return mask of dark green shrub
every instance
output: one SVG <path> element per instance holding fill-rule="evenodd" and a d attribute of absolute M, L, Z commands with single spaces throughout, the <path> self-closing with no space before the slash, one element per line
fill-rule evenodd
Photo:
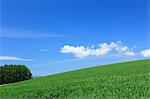
<path fill-rule="evenodd" d="M 28 80 L 32 78 L 32 75 L 29 69 L 24 65 L 3 65 L 5 66 L 0 66 L 0 84 L 3 84 L 16 82 L 26 80 Z"/>

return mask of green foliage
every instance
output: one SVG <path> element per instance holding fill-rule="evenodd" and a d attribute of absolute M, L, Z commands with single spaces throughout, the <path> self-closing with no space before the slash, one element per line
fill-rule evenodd
<path fill-rule="evenodd" d="M 16 82 L 26 80 L 31 79 L 32 75 L 29 69 L 24 65 L 3 65 L 5 66 L 1 66 L 0 69 L 0 84 L 4 84 Z"/>
<path fill-rule="evenodd" d="M 124 63 L 114 64 L 102 66 L 100 66 L 84 69 L 68 72 L 53 75 L 45 77 L 38 78 L 21 82 L 0 86 L 0 94 L 2 99 L 51 99 L 102 99 L 149 99 L 150 95 L 149 93 L 150 89 L 150 60 L 143 60 L 139 61 L 129 62 Z"/>

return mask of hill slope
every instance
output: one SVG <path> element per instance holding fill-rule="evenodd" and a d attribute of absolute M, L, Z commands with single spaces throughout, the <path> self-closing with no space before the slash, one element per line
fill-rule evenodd
<path fill-rule="evenodd" d="M 148 92 L 150 88 L 150 78 L 149 80 L 150 72 L 150 60 L 141 60 L 139 61 L 128 62 L 122 63 L 114 64 L 89 68 L 63 73 L 58 74 L 45 77 L 37 78 L 32 80 L 20 82 L 12 84 L 1 86 L 0 87 L 0 94 L 1 99 L 9 99 L 7 98 L 16 99 L 53 99 L 58 98 L 65 99 L 63 98 L 74 99 L 91 99 L 96 98 L 100 99 L 109 98 L 115 98 L 113 99 L 121 98 L 140 99 L 138 98 L 147 99 L 150 95 Z"/>

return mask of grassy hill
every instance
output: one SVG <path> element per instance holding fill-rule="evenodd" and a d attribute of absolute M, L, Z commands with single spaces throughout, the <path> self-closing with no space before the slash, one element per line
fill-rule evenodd
<path fill-rule="evenodd" d="M 149 95 L 150 89 L 150 60 L 141 60 L 139 61 L 127 62 L 102 66 L 98 66 L 74 71 L 67 72 L 53 75 L 34 79 L 26 81 L 0 86 L 0 98 L 3 99 L 65 99 L 63 98 L 72 99 L 118 99 L 122 98 L 129 99 L 150 99 L 150 93 Z"/>

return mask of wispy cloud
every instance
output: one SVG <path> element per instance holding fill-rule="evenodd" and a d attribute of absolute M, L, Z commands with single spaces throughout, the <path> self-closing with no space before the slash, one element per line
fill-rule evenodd
<path fill-rule="evenodd" d="M 104 43 L 101 44 L 97 47 L 99 48 L 94 49 L 94 47 L 77 46 L 65 45 L 65 46 L 61 48 L 60 52 L 62 53 L 66 53 L 66 54 L 70 53 L 74 55 L 76 57 L 82 59 L 80 58 L 84 58 L 90 56 L 102 56 L 106 55 L 112 51 L 114 51 L 120 54 L 121 54 L 129 56 L 135 56 L 135 52 L 134 52 L 131 50 L 130 49 L 128 46 L 124 45 L 125 44 L 120 41 L 116 41 L 118 42 Z"/>
<path fill-rule="evenodd" d="M 67 63 L 77 61 L 80 59 L 66 59 L 64 60 L 59 60 L 50 62 L 53 64 L 56 63 Z"/>
<path fill-rule="evenodd" d="M 13 56 L 0 56 L 0 60 L 9 60 L 22 61 L 35 61 L 31 59 L 26 59 Z"/>
<path fill-rule="evenodd" d="M 1 28 L 0 31 L 1 29 L 1 33 L 0 37 L 3 38 L 41 38 L 56 37 L 66 37 L 66 35 L 56 33 L 52 33 L 43 31 L 39 31 L 25 30 L 16 29 L 6 28 Z"/>
<path fill-rule="evenodd" d="M 40 49 L 41 52 L 46 52 L 48 50 L 46 49 Z"/>

